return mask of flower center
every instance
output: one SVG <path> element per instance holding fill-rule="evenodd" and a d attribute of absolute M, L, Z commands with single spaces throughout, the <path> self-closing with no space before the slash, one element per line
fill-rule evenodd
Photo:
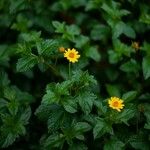
<path fill-rule="evenodd" d="M 74 53 L 71 52 L 70 54 L 69 52 L 69 56 L 70 58 L 74 58 Z"/>
<path fill-rule="evenodd" d="M 118 107 L 118 103 L 119 105 L 118 101 L 115 101 L 113 104 L 114 107 Z"/>

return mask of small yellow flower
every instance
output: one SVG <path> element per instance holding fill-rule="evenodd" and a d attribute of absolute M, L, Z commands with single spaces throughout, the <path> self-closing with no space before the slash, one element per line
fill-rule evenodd
<path fill-rule="evenodd" d="M 61 53 L 65 52 L 65 48 L 63 47 L 59 47 L 59 52 L 63 52 Z"/>
<path fill-rule="evenodd" d="M 69 61 L 70 62 L 74 63 L 79 61 L 77 60 L 80 58 L 80 54 L 79 56 L 78 51 L 75 51 L 77 50 L 73 48 L 72 50 L 70 49 L 65 50 L 64 57 L 66 57 Z"/>
<path fill-rule="evenodd" d="M 110 108 L 115 109 L 120 112 L 121 110 L 121 108 L 122 110 L 124 106 L 123 101 L 123 100 L 117 97 L 111 97 L 108 101 L 109 107 L 112 107 Z"/>
<path fill-rule="evenodd" d="M 140 48 L 139 43 L 137 42 L 132 42 L 132 48 L 136 49 L 134 50 L 139 50 Z"/>

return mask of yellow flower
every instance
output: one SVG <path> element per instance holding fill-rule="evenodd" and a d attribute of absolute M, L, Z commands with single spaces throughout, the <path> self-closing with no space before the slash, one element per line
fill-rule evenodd
<path fill-rule="evenodd" d="M 132 48 L 136 49 L 134 50 L 139 50 L 140 48 L 139 43 L 137 42 L 132 42 Z"/>
<path fill-rule="evenodd" d="M 64 57 L 66 57 L 69 61 L 70 62 L 74 63 L 79 61 L 77 60 L 80 58 L 80 54 L 79 56 L 78 51 L 75 51 L 77 50 L 73 48 L 72 50 L 70 49 L 65 50 Z"/>
<path fill-rule="evenodd" d="M 117 97 L 111 97 L 108 101 L 109 107 L 112 107 L 110 108 L 115 109 L 120 112 L 121 110 L 121 108 L 122 110 L 124 106 L 123 101 L 123 100 Z"/>
<path fill-rule="evenodd" d="M 63 47 L 59 47 L 59 52 L 63 52 L 61 53 L 65 52 L 65 48 Z"/>

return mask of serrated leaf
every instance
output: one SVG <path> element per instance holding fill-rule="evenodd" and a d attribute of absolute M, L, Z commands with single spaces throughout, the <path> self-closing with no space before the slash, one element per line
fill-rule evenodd
<path fill-rule="evenodd" d="M 27 125 L 29 121 L 31 114 L 31 108 L 29 107 L 23 111 L 20 117 L 20 121 L 21 121 L 23 125 Z"/>
<path fill-rule="evenodd" d="M 50 148 L 48 149 L 55 148 L 61 148 L 65 141 L 65 138 L 63 134 L 56 133 L 51 135 L 45 140 L 44 144 L 44 148 Z"/>
<path fill-rule="evenodd" d="M 118 38 L 121 34 L 125 34 L 126 36 L 134 39 L 136 35 L 134 30 L 128 25 L 123 22 L 118 22 L 120 23 L 117 23 L 113 29 L 113 39 L 114 39 Z"/>
<path fill-rule="evenodd" d="M 96 24 L 93 28 L 91 32 L 91 38 L 94 40 L 99 40 L 106 41 L 110 33 L 110 28 L 108 26 Z"/>
<path fill-rule="evenodd" d="M 8 85 L 9 85 L 10 81 L 8 78 L 8 76 L 4 71 L 0 71 L 0 87 L 4 87 Z"/>
<path fill-rule="evenodd" d="M 66 32 L 65 31 L 65 23 L 63 23 L 65 22 L 61 23 L 57 21 L 53 21 L 52 24 L 56 29 L 55 32 L 60 33 Z"/>
<path fill-rule="evenodd" d="M 145 24 L 150 24 L 150 15 L 146 13 L 142 13 L 140 17 L 140 22 L 147 23 Z"/>
<path fill-rule="evenodd" d="M 81 133 L 89 131 L 91 128 L 91 127 L 88 123 L 84 122 L 80 122 L 76 123 L 74 127 L 76 132 Z"/>
<path fill-rule="evenodd" d="M 112 127 L 108 124 L 106 123 L 104 119 L 100 118 L 99 118 L 96 123 L 94 129 L 93 127 L 93 132 L 94 138 L 98 138 L 105 134 L 106 133 L 111 133 L 112 131 Z"/>
<path fill-rule="evenodd" d="M 58 106 L 59 107 L 55 107 L 52 111 L 51 109 L 51 113 L 49 114 L 48 123 L 47 121 L 49 131 L 52 132 L 54 132 L 60 128 L 65 128 L 69 126 L 70 126 L 72 120 L 70 114 L 65 111 L 62 107 Z"/>
<path fill-rule="evenodd" d="M 116 139 L 112 139 L 108 141 L 107 141 L 104 146 L 104 150 L 123 150 L 123 148 L 125 144 L 123 142 Z"/>
<path fill-rule="evenodd" d="M 128 106 L 128 108 L 125 108 L 122 112 L 118 113 L 117 114 L 114 119 L 117 121 L 115 122 L 123 122 L 128 125 L 128 120 L 134 117 L 136 112 L 136 111 L 135 107 L 131 105 L 132 106 Z"/>
<path fill-rule="evenodd" d="M 115 64 L 122 59 L 122 58 L 121 54 L 118 53 L 112 50 L 109 50 L 108 53 L 109 57 L 109 61 L 111 64 Z"/>
<path fill-rule="evenodd" d="M 73 24 L 69 26 L 66 26 L 66 28 L 67 32 L 71 35 L 79 35 L 80 33 L 80 28 L 77 26 Z"/>
<path fill-rule="evenodd" d="M 4 89 L 4 97 L 10 101 L 11 101 L 16 99 L 16 91 L 14 89 L 10 88 L 9 88 L 8 87 Z"/>
<path fill-rule="evenodd" d="M 54 131 L 58 129 L 59 129 L 60 126 L 64 115 L 64 111 L 60 109 L 56 109 L 58 110 L 52 111 L 53 112 L 49 115 L 48 124 L 48 128 L 50 131 Z"/>
<path fill-rule="evenodd" d="M 149 150 L 150 148 L 149 142 L 148 139 L 146 139 L 145 135 L 141 135 L 143 134 L 139 135 L 136 135 L 130 138 L 130 140 L 129 140 L 131 145 L 134 149 L 143 150 Z"/>
<path fill-rule="evenodd" d="M 40 35 L 41 37 L 41 32 L 37 32 L 33 31 L 29 33 L 21 33 L 21 35 L 20 35 L 23 40 L 27 42 L 39 42 L 41 40 Z"/>
<path fill-rule="evenodd" d="M 24 57 L 19 59 L 17 63 L 17 68 L 16 68 L 18 72 L 23 72 L 28 70 L 34 67 L 38 62 L 37 57 L 33 56 L 26 56 Z"/>
<path fill-rule="evenodd" d="M 11 100 L 8 104 L 7 106 L 10 113 L 14 116 L 17 114 L 19 106 L 19 102 L 16 100 Z"/>
<path fill-rule="evenodd" d="M 93 106 L 94 100 L 95 102 L 96 96 L 94 94 L 87 91 L 88 92 L 84 92 L 80 93 L 78 97 L 76 98 L 83 112 L 87 115 L 91 112 Z"/>
<path fill-rule="evenodd" d="M 90 58 L 91 58 L 97 62 L 100 61 L 101 57 L 100 53 L 98 51 L 97 47 L 91 47 L 87 49 L 86 52 L 86 56 Z"/>
<path fill-rule="evenodd" d="M 63 102 L 63 106 L 66 111 L 70 113 L 74 113 L 77 112 L 77 104 L 75 100 L 76 99 L 74 99 L 70 97 L 66 98 L 65 99 Z"/>
<path fill-rule="evenodd" d="M 150 76 L 150 57 L 148 56 L 146 57 L 144 57 L 142 62 L 142 66 L 144 78 L 145 80 L 149 78 Z"/>
<path fill-rule="evenodd" d="M 120 91 L 118 86 L 114 85 L 106 84 L 106 89 L 109 95 L 112 96 L 116 96 L 120 97 Z"/>
<path fill-rule="evenodd" d="M 54 84 L 52 83 L 47 85 L 47 87 L 46 94 L 43 96 L 42 103 L 49 104 L 54 103 L 54 102 L 58 103 L 62 100 L 62 96 L 68 96 L 69 94 L 69 88 L 71 84 L 71 82 L 69 81 L 63 81 L 65 82 Z"/>
<path fill-rule="evenodd" d="M 122 98 L 125 102 L 129 102 L 135 99 L 137 95 L 137 91 L 130 91 L 128 92 L 124 94 L 123 94 Z"/>
<path fill-rule="evenodd" d="M 138 73 L 138 72 L 140 68 L 140 66 L 135 60 L 131 59 L 131 60 L 125 63 L 120 66 L 120 69 L 125 72 L 129 72 Z"/>
<path fill-rule="evenodd" d="M 86 36 L 81 35 L 81 36 L 76 37 L 74 41 L 75 43 L 75 47 L 77 48 L 81 48 L 86 45 L 89 41 L 89 38 Z"/>
<path fill-rule="evenodd" d="M 0 98 L 0 111 L 4 106 L 5 108 L 8 104 L 8 102 L 4 99 Z"/>
<path fill-rule="evenodd" d="M 35 114 L 36 115 L 40 118 L 39 119 L 46 121 L 47 121 L 49 117 L 51 114 L 52 110 L 54 110 L 58 108 L 59 106 L 55 104 L 48 104 L 50 105 L 46 104 L 42 104 L 36 109 Z"/>
<path fill-rule="evenodd" d="M 47 40 L 49 39 L 45 40 L 44 41 L 40 43 L 38 41 L 37 45 L 38 53 L 39 55 L 50 56 L 55 53 L 57 52 L 59 45 L 57 41 L 55 40 Z"/>
<path fill-rule="evenodd" d="M 2 145 L 3 148 L 5 148 L 12 144 L 16 139 L 17 136 L 15 134 L 9 133 L 5 139 L 4 143 Z"/>

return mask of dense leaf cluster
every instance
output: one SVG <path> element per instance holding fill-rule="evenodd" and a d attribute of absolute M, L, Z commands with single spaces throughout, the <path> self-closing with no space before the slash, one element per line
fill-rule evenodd
<path fill-rule="evenodd" d="M 15 150 L 77 150 L 98 150 L 102 149 L 107 150 L 123 150 L 127 149 L 150 150 L 150 94 L 149 90 L 150 78 L 150 40 L 149 36 L 150 32 L 150 2 L 145 0 L 106 0 L 50 0 L 0 0 L 0 100 L 0 148 Z M 70 64 L 59 49 L 60 47 L 69 48 L 75 48 L 81 56 L 77 63 Z M 119 112 L 109 107 L 108 100 L 111 96 L 120 97 L 124 102 L 124 108 Z"/>

